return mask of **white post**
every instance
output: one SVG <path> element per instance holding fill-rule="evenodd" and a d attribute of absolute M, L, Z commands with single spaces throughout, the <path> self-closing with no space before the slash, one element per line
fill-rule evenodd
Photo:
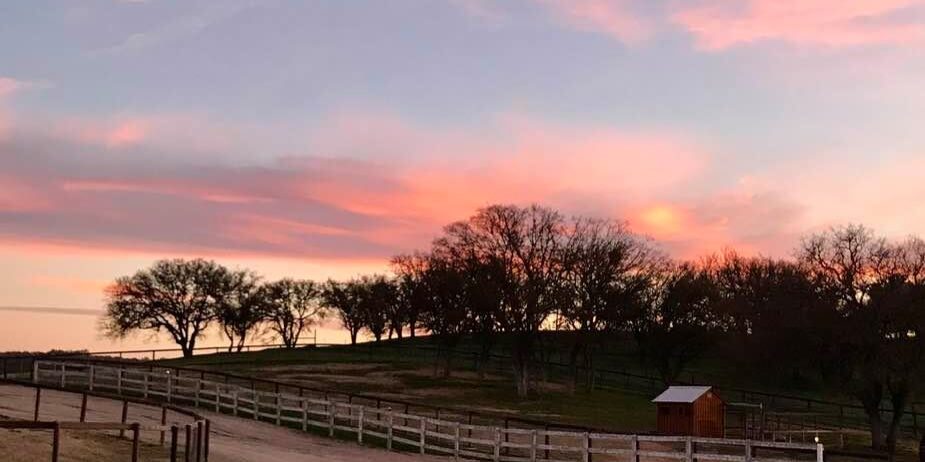
<path fill-rule="evenodd" d="M 392 448 L 393 428 L 394 416 L 390 407 L 387 412 L 387 450 L 391 450 Z"/>
<path fill-rule="evenodd" d="M 238 405 L 239 407 L 238 398 L 238 390 L 234 389 L 232 393 L 233 405 L 233 415 L 236 416 L 238 415 Z"/>
<path fill-rule="evenodd" d="M 168 374 L 167 375 L 167 390 L 166 388 L 167 401 L 168 403 L 172 403 L 172 376 Z"/>
<path fill-rule="evenodd" d="M 123 371 L 122 367 L 117 370 L 117 393 L 118 395 L 122 395 L 122 387 Z"/>
<path fill-rule="evenodd" d="M 65 388 L 66 384 L 66 364 L 62 363 L 61 366 L 60 387 L 61 389 Z"/>
<path fill-rule="evenodd" d="M 89 390 L 92 391 L 94 390 L 95 372 L 95 368 L 92 364 L 89 367 Z"/>
<path fill-rule="evenodd" d="M 746 439 L 745 444 L 745 462 L 751 462 L 752 460 L 752 450 L 751 441 Z"/>
<path fill-rule="evenodd" d="M 590 452 L 589 435 L 586 431 L 582 436 L 582 462 L 589 462 L 590 456 Z"/>
<path fill-rule="evenodd" d="M 495 427 L 494 443 L 493 450 L 493 462 L 500 462 L 501 438 L 501 432 L 500 428 Z"/>
<path fill-rule="evenodd" d="M 424 417 L 420 417 L 420 440 L 419 444 L 420 446 L 420 454 L 425 454 L 426 444 L 426 421 Z"/>
<path fill-rule="evenodd" d="M 301 400 L 302 420 L 302 427 L 303 431 L 307 431 L 308 429 L 308 420 L 307 401 L 304 399 Z"/>
<path fill-rule="evenodd" d="M 686 439 L 685 444 L 685 460 L 688 462 L 693 462 L 693 449 L 692 440 L 690 436 L 689 435 Z"/>
<path fill-rule="evenodd" d="M 530 460 L 532 462 L 536 462 L 537 445 L 538 437 L 538 433 L 536 429 L 531 432 L 531 437 Z"/>
<path fill-rule="evenodd" d="M 363 440 L 363 436 L 364 428 L 363 430 L 364 418 L 364 408 L 361 406 L 359 406 L 358 411 L 358 432 L 357 430 L 358 438 L 358 443 L 362 444 Z"/>
<path fill-rule="evenodd" d="M 817 443 L 816 448 L 816 461 L 819 462 L 824 462 L 824 447 L 822 443 Z"/>
<path fill-rule="evenodd" d="M 221 402 L 220 400 L 221 396 L 220 391 L 220 385 L 216 383 L 215 388 L 215 412 L 218 413 L 220 412 L 220 406 Z"/>
<path fill-rule="evenodd" d="M 276 424 L 278 427 L 281 423 L 281 398 L 279 393 L 275 393 L 276 407 Z"/>
<path fill-rule="evenodd" d="M 144 398 L 148 398 L 149 392 L 149 376 L 146 372 L 143 375 L 143 382 Z"/>
<path fill-rule="evenodd" d="M 457 421 L 454 425 L 454 460 L 458 461 L 460 454 L 460 425 Z M 534 435 L 535 437 L 535 432 Z"/>
<path fill-rule="evenodd" d="M 328 410 L 329 436 L 332 437 L 334 436 L 334 432 L 336 407 L 335 403 L 332 402 L 327 406 Z"/>
<path fill-rule="evenodd" d="M 252 401 L 253 409 L 253 419 L 255 420 L 259 420 L 259 394 L 255 389 L 253 392 L 253 403 Z"/>
<path fill-rule="evenodd" d="M 632 437 L 632 441 L 633 461 L 635 462 L 639 462 L 639 442 L 638 435 L 633 435 Z"/>
<path fill-rule="evenodd" d="M 39 362 L 34 360 L 33 361 L 33 382 L 35 383 L 39 383 Z"/>
<path fill-rule="evenodd" d="M 197 379 L 196 378 L 195 383 L 196 388 L 195 390 L 194 399 L 195 403 L 194 407 L 199 408 L 200 406 L 200 398 L 201 380 Z"/>

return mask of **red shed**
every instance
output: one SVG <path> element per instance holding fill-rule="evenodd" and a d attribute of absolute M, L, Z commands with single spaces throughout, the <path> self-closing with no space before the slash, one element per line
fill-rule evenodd
<path fill-rule="evenodd" d="M 725 403 L 713 390 L 711 386 L 671 386 L 652 401 L 657 404 L 657 424 L 658 432 L 662 434 L 720 438 L 724 437 L 725 417 Z"/>

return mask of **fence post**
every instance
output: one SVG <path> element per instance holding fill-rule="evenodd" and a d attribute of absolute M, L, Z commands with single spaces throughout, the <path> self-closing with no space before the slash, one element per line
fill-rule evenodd
<path fill-rule="evenodd" d="M 140 428 L 140 424 L 136 422 L 131 425 L 132 437 L 132 462 L 138 462 L 139 458 L 139 450 Z"/>
<path fill-rule="evenodd" d="M 302 427 L 303 431 L 308 431 L 308 418 L 307 401 L 304 399 L 300 400 L 301 405 L 302 419 Z"/>
<path fill-rule="evenodd" d="M 420 438 L 419 442 L 420 448 L 420 454 L 425 454 L 426 446 L 426 421 L 424 417 L 420 417 L 420 425 L 419 429 L 420 433 Z"/>
<path fill-rule="evenodd" d="M 236 416 L 238 415 L 238 390 L 234 389 L 232 393 L 233 405 L 233 415 Z"/>
<path fill-rule="evenodd" d="M 387 411 L 387 436 L 386 440 L 387 446 L 387 450 L 392 450 L 393 429 L 394 419 L 393 413 L 390 406 Z"/>
<path fill-rule="evenodd" d="M 535 462 L 536 460 L 537 446 L 538 434 L 537 430 L 533 429 L 531 433 L 530 461 Z"/>
<path fill-rule="evenodd" d="M 253 419 L 255 420 L 259 420 L 259 393 L 254 388 L 253 395 L 253 400 L 252 404 L 253 408 Z"/>
<path fill-rule="evenodd" d="M 501 436 L 501 432 L 500 428 L 496 427 L 493 429 L 495 430 L 493 450 L 493 462 L 500 462 Z"/>
<path fill-rule="evenodd" d="M 62 363 L 61 366 L 60 386 L 63 390 L 66 386 L 66 364 Z"/>
<path fill-rule="evenodd" d="M 586 431 L 582 436 L 582 462 L 589 462 L 590 454 L 589 435 Z"/>
<path fill-rule="evenodd" d="M 143 397 L 147 399 L 149 395 L 149 374 L 143 372 Z"/>
<path fill-rule="evenodd" d="M 824 447 L 822 443 L 817 443 L 816 446 L 816 461 L 819 462 L 824 462 Z"/>
<path fill-rule="evenodd" d="M 36 387 L 35 403 L 34 414 L 34 421 L 38 421 L 39 420 L 40 410 L 41 392 L 41 388 L 40 387 Z"/>
<path fill-rule="evenodd" d="M 161 411 L 161 418 L 160 422 L 162 426 L 166 426 L 167 418 L 167 408 L 162 406 Z M 160 445 L 163 446 L 165 442 L 165 430 L 162 429 L 160 432 Z"/>
<path fill-rule="evenodd" d="M 279 393 L 275 393 L 276 413 L 276 424 L 277 426 L 281 425 L 281 397 Z"/>
<path fill-rule="evenodd" d="M 208 462 L 210 450 L 210 445 L 211 423 L 210 419 L 206 419 L 204 426 L 204 437 L 203 460 L 204 462 Z"/>
<path fill-rule="evenodd" d="M 686 439 L 685 444 L 685 460 L 688 462 L 693 462 L 693 452 L 692 439 L 689 435 Z"/>
<path fill-rule="evenodd" d="M 190 424 L 185 424 L 185 434 L 184 457 L 184 462 L 190 462 L 191 452 L 191 448 L 192 430 Z"/>
<path fill-rule="evenodd" d="M 89 367 L 89 390 L 92 391 L 94 390 L 95 374 L 95 369 L 94 365 L 91 364 Z"/>
<path fill-rule="evenodd" d="M 167 401 L 168 403 L 172 403 L 172 385 L 173 381 L 172 377 L 169 373 L 169 369 L 166 373 L 167 379 L 167 386 L 166 395 Z"/>
<path fill-rule="evenodd" d="M 638 435 L 633 434 L 632 439 L 632 444 L 633 458 L 634 462 L 639 462 L 640 459 L 639 454 L 639 444 Z"/>
<path fill-rule="evenodd" d="M 117 394 L 120 395 L 122 394 L 122 387 L 123 369 L 120 367 L 117 372 Z"/>
<path fill-rule="evenodd" d="M 87 395 L 86 393 L 82 393 L 81 407 L 80 412 L 80 416 L 79 420 L 81 423 L 85 422 L 86 418 L 87 404 Z"/>
<path fill-rule="evenodd" d="M 39 383 L 39 364 L 37 360 L 33 360 L 33 374 L 32 372 L 33 383 Z"/>
<path fill-rule="evenodd" d="M 127 420 L 128 406 L 128 401 L 124 400 L 123 399 L 123 403 L 121 417 L 121 422 L 122 424 L 126 424 Z M 120 438 L 124 438 L 125 434 L 125 430 L 124 429 L 120 429 Z"/>
<path fill-rule="evenodd" d="M 202 462 L 202 457 L 203 435 L 203 421 L 200 420 L 196 422 L 197 426 L 196 431 L 196 462 Z"/>
<path fill-rule="evenodd" d="M 170 450 L 170 462 L 177 462 L 178 437 L 178 429 L 177 425 L 172 425 L 170 428 L 171 437 Z"/>
<path fill-rule="evenodd" d="M 215 412 L 218 413 L 220 412 L 220 406 L 221 402 L 220 400 L 221 396 L 220 391 L 220 385 L 216 383 L 215 388 Z"/>
<path fill-rule="evenodd" d="M 752 460 L 752 449 L 751 442 L 750 440 L 746 440 L 745 445 L 745 462 L 751 462 Z M 818 455 L 818 448 L 817 450 L 817 457 Z"/>
<path fill-rule="evenodd" d="M 332 437 L 334 436 L 335 427 L 335 420 L 336 406 L 334 402 L 329 402 L 328 406 L 329 416 L 328 414 L 329 426 L 329 436 Z"/>
<path fill-rule="evenodd" d="M 52 458 L 52 462 L 58 462 L 59 458 L 60 446 L 60 424 L 56 421 L 53 427 Z"/>
<path fill-rule="evenodd" d="M 454 425 L 454 460 L 458 461 L 460 454 L 460 425 L 457 421 Z"/>
<path fill-rule="evenodd" d="M 358 410 L 358 429 L 357 433 L 358 443 L 362 444 L 363 440 L 363 436 L 364 428 L 363 429 L 364 421 L 364 409 L 361 405 Z"/>
<path fill-rule="evenodd" d="M 195 381 L 196 387 L 194 395 L 194 407 L 199 409 L 200 405 L 200 395 L 201 383 L 201 379 L 196 379 Z"/>

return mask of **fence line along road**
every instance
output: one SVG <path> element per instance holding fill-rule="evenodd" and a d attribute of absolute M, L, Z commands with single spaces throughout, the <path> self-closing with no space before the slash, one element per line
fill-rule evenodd
<path fill-rule="evenodd" d="M 277 392 L 268 392 L 232 384 L 170 374 L 170 369 L 154 369 L 107 365 L 38 360 L 34 364 L 33 379 L 36 383 L 52 383 L 64 387 L 109 391 L 121 395 L 137 396 L 206 409 L 213 411 L 342 438 L 348 437 L 360 443 L 378 444 L 390 449 L 412 450 L 417 452 L 450 455 L 457 459 L 484 460 L 496 462 L 572 461 L 597 462 L 628 460 L 639 462 L 674 460 L 690 462 L 696 460 L 734 462 L 778 462 L 800 460 L 823 461 L 823 445 L 719 439 L 520 429 L 468 424 L 444 418 L 433 418 L 367 406 Z"/>
<path fill-rule="evenodd" d="M 61 430 L 92 431 L 119 431 L 119 438 L 125 437 L 125 432 L 131 432 L 131 462 L 139 461 L 141 432 L 159 432 L 159 443 L 162 447 L 167 442 L 166 435 L 170 434 L 169 447 L 169 462 L 179 462 L 179 450 L 183 451 L 183 462 L 209 462 L 210 421 L 196 413 L 177 406 L 129 397 L 119 396 L 114 397 L 97 391 L 88 391 L 76 392 L 57 385 L 51 386 L 38 383 L 26 383 L 10 380 L 0 380 L 0 384 L 35 388 L 35 395 L 33 420 L 18 420 L 0 421 L 0 429 L 39 430 L 52 430 L 52 445 L 51 462 L 58 462 L 60 454 Z M 71 394 L 80 394 L 81 400 L 78 421 L 40 421 L 42 390 L 59 391 Z M 122 401 L 121 422 L 87 422 L 88 395 L 110 400 Z M 159 424 L 142 424 L 138 422 L 128 422 L 128 412 L 130 403 L 159 407 L 161 411 Z M 168 424 L 168 415 L 170 411 L 194 419 L 191 425 Z M 180 428 L 184 429 L 185 440 L 180 445 Z"/>

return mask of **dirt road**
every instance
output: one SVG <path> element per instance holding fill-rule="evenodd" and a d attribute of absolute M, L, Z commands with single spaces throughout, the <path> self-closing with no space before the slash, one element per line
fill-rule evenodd
<path fill-rule="evenodd" d="M 325 438 L 290 429 L 277 427 L 270 424 L 208 412 L 201 410 L 197 411 L 211 420 L 212 430 L 210 462 L 242 462 L 261 461 L 284 462 L 364 462 L 446 462 L 449 458 L 398 453 Z M 77 421 L 79 417 L 80 396 L 76 394 L 44 390 L 42 394 L 40 420 L 58 420 Z M 3 384 L 0 388 L 0 415 L 20 419 L 31 419 L 34 408 L 34 389 Z M 121 413 L 121 402 L 89 397 L 87 421 L 119 421 Z M 130 405 L 128 416 L 129 422 L 159 423 L 161 409 L 139 405 Z M 155 432 L 141 435 L 143 441 L 155 443 L 160 435 Z M 179 423 L 188 423 L 185 416 L 171 417 Z"/>

